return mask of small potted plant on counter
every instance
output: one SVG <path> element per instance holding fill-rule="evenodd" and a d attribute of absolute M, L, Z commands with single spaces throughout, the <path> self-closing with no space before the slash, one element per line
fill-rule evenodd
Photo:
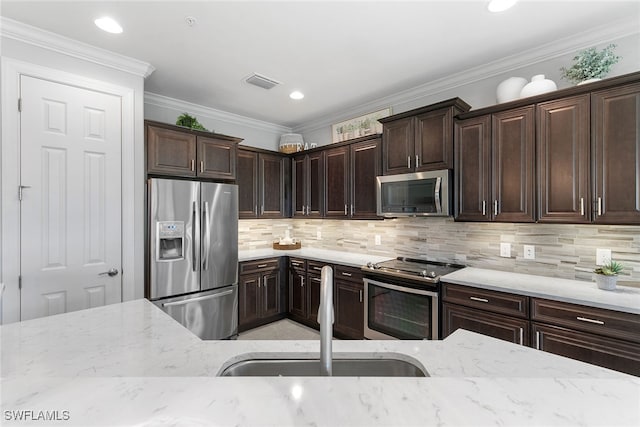
<path fill-rule="evenodd" d="M 616 287 L 616 283 L 618 278 L 618 274 L 622 271 L 624 267 L 622 264 L 615 261 L 610 261 L 610 262 L 599 267 L 594 270 L 596 281 L 598 288 L 605 290 L 614 290 Z"/>

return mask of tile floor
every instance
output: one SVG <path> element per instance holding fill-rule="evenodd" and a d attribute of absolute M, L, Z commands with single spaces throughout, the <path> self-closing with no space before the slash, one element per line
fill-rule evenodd
<path fill-rule="evenodd" d="M 275 322 L 240 333 L 237 340 L 319 340 L 319 332 L 315 330 L 288 319 L 285 319 Z"/>

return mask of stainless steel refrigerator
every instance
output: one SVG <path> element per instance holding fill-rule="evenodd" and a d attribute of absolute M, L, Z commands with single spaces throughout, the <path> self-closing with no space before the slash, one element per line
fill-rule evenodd
<path fill-rule="evenodd" d="M 238 190 L 236 185 L 215 183 L 165 179 L 151 179 L 149 183 L 150 289 L 150 300 L 202 339 L 223 339 L 236 336 L 238 324 Z"/>

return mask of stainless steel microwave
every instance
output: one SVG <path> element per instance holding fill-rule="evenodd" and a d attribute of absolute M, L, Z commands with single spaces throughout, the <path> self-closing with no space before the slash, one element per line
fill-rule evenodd
<path fill-rule="evenodd" d="M 451 174 L 450 170 L 438 170 L 406 174 L 381 176 L 377 176 L 377 215 L 387 217 L 410 216 L 449 216 L 451 200 L 450 190 Z"/>

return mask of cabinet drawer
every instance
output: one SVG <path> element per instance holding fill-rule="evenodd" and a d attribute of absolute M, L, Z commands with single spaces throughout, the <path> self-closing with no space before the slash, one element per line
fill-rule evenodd
<path fill-rule="evenodd" d="M 331 264 L 326 262 L 317 261 L 313 261 L 309 260 L 308 262 L 307 260 L 307 266 L 309 273 L 314 273 L 320 275 L 321 273 L 322 267 L 323 267 L 327 265 L 331 266 Z"/>
<path fill-rule="evenodd" d="M 449 302 L 493 312 L 524 318 L 528 318 L 529 314 L 529 297 L 525 296 L 477 288 L 449 284 L 445 284 L 443 292 L 443 300 Z"/>
<path fill-rule="evenodd" d="M 589 332 L 610 337 L 614 337 L 640 343 L 640 315 L 609 310 L 536 298 L 532 298 L 532 320 L 556 325 L 569 327 L 577 330 Z"/>
<path fill-rule="evenodd" d="M 363 284 L 363 276 L 362 271 L 358 268 L 350 267 L 339 265 L 334 265 L 334 280 L 337 279 L 346 280 L 361 284 Z"/>
<path fill-rule="evenodd" d="M 528 345 L 530 340 L 529 333 L 530 328 L 528 320 L 506 316 L 499 314 L 488 313 L 483 310 L 478 310 L 453 304 L 443 303 L 443 337 L 447 337 L 457 329 L 463 329 L 500 339 L 521 345 Z"/>
<path fill-rule="evenodd" d="M 292 269 L 305 273 L 307 268 L 307 264 L 306 260 L 298 258 L 289 258 L 289 268 Z"/>
<path fill-rule="evenodd" d="M 270 259 L 266 259 L 251 261 L 240 262 L 240 274 L 251 273 L 271 270 L 279 268 L 279 258 L 274 258 Z"/>

